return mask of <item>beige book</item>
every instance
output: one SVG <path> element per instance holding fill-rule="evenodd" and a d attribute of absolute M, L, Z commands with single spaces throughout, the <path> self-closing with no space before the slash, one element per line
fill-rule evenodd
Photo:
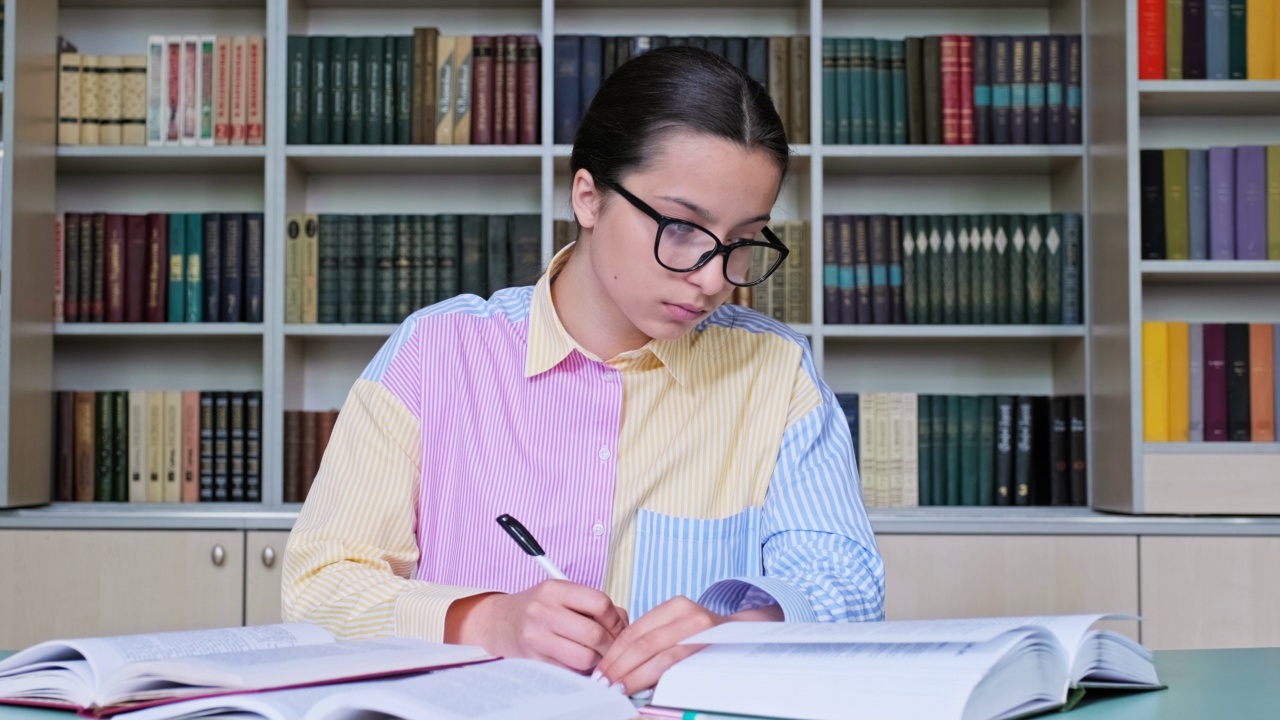
<path fill-rule="evenodd" d="M 200 120 L 200 56 L 199 37 L 192 35 L 181 37 L 180 101 L 181 105 L 180 144 L 184 146 L 194 146 L 198 144 Z"/>
<path fill-rule="evenodd" d="M 198 144 L 202 146 L 214 146 L 215 128 L 215 96 L 217 84 L 216 59 L 217 37 L 212 35 L 199 37 L 199 66 L 198 75 L 199 97 L 199 117 Z"/>
<path fill-rule="evenodd" d="M 230 72 L 231 76 L 230 99 L 231 145 L 246 145 L 246 122 L 247 118 L 246 107 L 247 38 L 243 36 L 235 36 L 232 40 L 231 65 Z"/>
<path fill-rule="evenodd" d="M 130 391 L 128 395 L 129 414 L 128 431 L 129 435 L 128 458 L 128 500 L 132 503 L 141 503 L 148 501 L 147 486 L 149 479 L 147 471 L 147 443 L 149 436 L 147 427 L 148 393 L 144 391 Z"/>
<path fill-rule="evenodd" d="M 165 393 L 161 391 L 149 391 L 147 395 L 146 415 L 147 419 L 147 442 L 146 451 L 147 485 L 146 496 L 147 502 L 163 502 L 165 498 L 164 487 L 164 477 L 165 459 L 164 444 L 165 440 L 164 423 Z"/>
<path fill-rule="evenodd" d="M 454 120 L 453 143 L 457 145 L 471 145 L 471 117 L 472 99 L 471 95 L 472 83 L 473 36 L 459 36 L 455 38 L 454 57 L 454 97 L 453 114 Z"/>
<path fill-rule="evenodd" d="M 889 394 L 888 410 L 889 444 L 888 481 L 886 485 L 886 504 L 890 507 L 903 507 L 903 489 L 904 481 L 903 474 L 905 446 L 905 404 L 902 392 Z"/>
<path fill-rule="evenodd" d="M 454 141 L 454 118 L 453 114 L 455 85 L 454 80 L 454 59 L 455 37 L 442 35 L 437 39 L 436 54 L 436 109 L 435 144 L 440 145 L 451 145 Z"/>
<path fill-rule="evenodd" d="M 147 55 L 127 55 L 122 57 L 121 80 L 121 144 L 127 146 L 146 146 L 147 110 Z"/>
<path fill-rule="evenodd" d="M 264 144 L 265 130 L 264 67 L 265 59 L 263 35 L 252 35 L 247 38 L 245 75 L 246 109 L 246 145 L 260 145 Z"/>
<path fill-rule="evenodd" d="M 185 503 L 199 502 L 199 475 L 200 395 L 199 391 L 185 391 L 181 393 L 182 412 L 181 421 L 181 501 Z"/>
<path fill-rule="evenodd" d="M 878 507 L 891 507 L 893 457 L 891 416 L 892 412 L 892 395 L 888 393 L 879 393 L 874 406 L 874 420 L 876 424 L 876 451 L 878 469 L 875 488 Z"/>
<path fill-rule="evenodd" d="M 785 130 L 788 136 L 792 134 L 787 90 L 789 71 L 789 38 L 785 36 L 775 36 L 769 38 L 768 49 L 768 77 L 767 90 L 784 125 Z"/>
<path fill-rule="evenodd" d="M 302 226 L 305 218 L 302 213 L 288 214 L 286 221 L 285 258 L 286 277 L 285 294 L 285 323 L 302 323 L 302 275 L 301 271 L 302 259 Z"/>
<path fill-rule="evenodd" d="M 310 324 L 318 323 L 318 285 L 319 263 L 319 231 L 318 214 L 308 214 L 304 216 L 302 243 L 302 255 L 300 272 L 302 281 L 302 322 Z"/>
<path fill-rule="evenodd" d="M 164 459 L 163 492 L 164 502 L 175 503 L 182 501 L 182 455 L 182 420 L 183 412 L 181 391 L 167 391 L 163 393 L 164 411 Z"/>
<path fill-rule="evenodd" d="M 230 145 L 232 132 L 231 126 L 232 62 L 232 39 L 228 36 L 218 36 L 216 41 L 215 58 L 215 85 L 214 108 L 215 123 L 214 128 L 214 141 L 216 145 Z"/>
<path fill-rule="evenodd" d="M 165 144 L 165 134 L 167 126 L 167 116 L 166 107 L 168 79 L 168 63 L 167 42 L 165 36 L 149 36 L 147 62 L 147 93 L 146 142 L 147 146 L 160 146 Z"/>
<path fill-rule="evenodd" d="M 58 121 L 58 145 L 78 145 L 80 141 L 81 105 L 82 84 L 81 55 L 77 53 L 61 53 L 59 57 L 59 98 Z"/>
<path fill-rule="evenodd" d="M 878 507 L 874 484 L 878 474 L 875 454 L 876 444 L 876 427 L 873 419 L 875 395 L 870 393 L 864 393 L 859 396 L 859 441 L 860 447 L 856 449 L 859 459 L 861 491 L 865 507 Z"/>
<path fill-rule="evenodd" d="M 101 56 L 99 60 L 98 99 L 100 118 L 100 144 L 106 146 L 118 146 L 122 144 L 122 56 Z"/>
<path fill-rule="evenodd" d="M 903 435 L 904 439 L 902 481 L 902 506 L 907 507 L 918 507 L 919 503 L 918 425 L 919 397 L 916 393 L 902 393 L 903 409 Z"/>
<path fill-rule="evenodd" d="M 81 93 L 80 108 L 81 112 L 80 133 L 80 145 L 95 146 L 100 145 L 100 106 L 99 83 L 100 75 L 98 71 L 99 65 L 99 57 L 92 55 L 81 55 Z"/>

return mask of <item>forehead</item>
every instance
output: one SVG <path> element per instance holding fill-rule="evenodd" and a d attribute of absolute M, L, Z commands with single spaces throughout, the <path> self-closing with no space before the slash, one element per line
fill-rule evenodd
<path fill-rule="evenodd" d="M 768 212 L 776 200 L 780 188 L 781 173 L 771 155 L 763 148 L 747 148 L 735 142 L 704 134 L 687 131 L 671 131 L 655 141 L 648 166 L 626 182 L 648 192 L 658 191 L 665 195 L 678 195 L 712 209 L 760 212 Z"/>

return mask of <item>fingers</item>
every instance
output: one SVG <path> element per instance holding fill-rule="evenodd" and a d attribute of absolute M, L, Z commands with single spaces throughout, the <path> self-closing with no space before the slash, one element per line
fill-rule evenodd
<path fill-rule="evenodd" d="M 704 645 L 680 645 L 676 644 L 659 653 L 623 677 L 616 679 L 611 679 L 611 683 L 621 683 L 626 694 L 630 695 L 655 686 L 665 672 L 675 664 L 704 648 Z"/>
<path fill-rule="evenodd" d="M 597 669 L 611 682 L 622 682 L 629 693 L 651 687 L 665 669 L 697 650 L 677 645 L 680 641 L 722 622 L 722 618 L 684 597 L 678 597 L 661 604 L 629 626 L 618 638 L 602 659 Z"/>
<path fill-rule="evenodd" d="M 615 630 L 614 635 L 626 626 L 625 622 L 619 627 L 616 607 L 608 596 L 601 592 L 585 586 L 566 581 L 547 581 L 542 584 L 548 587 L 548 591 L 554 593 L 563 605 L 592 619 L 602 627 L 611 630 Z"/>

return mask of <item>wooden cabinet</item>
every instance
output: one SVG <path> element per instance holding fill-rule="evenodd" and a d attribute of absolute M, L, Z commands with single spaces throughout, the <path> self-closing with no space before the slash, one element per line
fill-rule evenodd
<path fill-rule="evenodd" d="M 269 624 L 282 622 L 280 581 L 285 546 L 289 535 L 289 531 L 251 531 L 246 534 L 245 611 L 245 625 Z"/>
<path fill-rule="evenodd" d="M 903 619 L 1101 612 L 1138 613 L 1137 539 L 1133 536 L 893 535 L 881 535 L 877 539 L 886 567 L 886 618 Z M 1111 626 L 1137 638 L 1136 623 L 1115 623 Z"/>
<path fill-rule="evenodd" d="M 244 531 L 0 530 L 0 578 L 5 578 L 4 602 L 0 602 L 0 648 L 21 648 L 47 639 L 241 625 L 244 581 Z"/>
<path fill-rule="evenodd" d="M 1140 541 L 1141 556 L 1142 612 L 1144 619 L 1143 642 L 1153 649 L 1180 649 L 1275 646 L 1280 644 L 1280 537 L 1210 537 L 1178 536 L 1174 537 L 1142 537 Z"/>

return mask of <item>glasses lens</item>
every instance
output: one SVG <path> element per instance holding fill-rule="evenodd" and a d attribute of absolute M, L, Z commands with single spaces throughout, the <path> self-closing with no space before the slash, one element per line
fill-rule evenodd
<path fill-rule="evenodd" d="M 774 246 L 746 245 L 735 248 L 730 252 L 726 269 L 726 274 L 729 280 L 737 284 L 751 284 L 763 278 L 775 268 L 781 257 L 781 252 Z M 764 238 L 760 236 L 759 240 L 763 242 Z"/>
<path fill-rule="evenodd" d="M 698 266 L 708 254 L 712 253 L 718 248 L 714 237 L 692 225 L 679 222 L 670 222 L 663 227 L 658 246 L 658 256 L 661 263 L 670 269 L 680 271 L 689 270 Z"/>

